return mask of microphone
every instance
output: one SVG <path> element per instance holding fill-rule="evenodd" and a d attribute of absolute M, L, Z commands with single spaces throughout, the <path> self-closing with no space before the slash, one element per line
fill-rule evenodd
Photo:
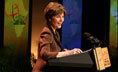
<path fill-rule="evenodd" d="M 98 46 L 102 43 L 99 39 L 98 41 L 98 38 L 95 37 L 90 34 L 91 33 L 85 32 L 84 35 L 85 38 L 87 38 L 87 40 L 90 40 L 92 44 L 97 44 Z"/>

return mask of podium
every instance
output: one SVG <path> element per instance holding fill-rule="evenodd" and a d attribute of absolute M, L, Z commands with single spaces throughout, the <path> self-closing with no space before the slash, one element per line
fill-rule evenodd
<path fill-rule="evenodd" d="M 55 59 L 48 60 L 48 66 L 50 70 L 54 70 L 50 72 L 93 72 L 105 70 L 107 68 L 111 66 L 109 55 L 107 47 L 101 48 L 102 47 L 97 47 L 94 49 L 92 49 L 84 52 L 80 54 L 76 54 L 72 55 L 59 58 Z"/>
<path fill-rule="evenodd" d="M 92 56 L 93 56 L 93 52 L 91 51 L 88 52 L 85 52 L 80 54 L 76 54 L 72 55 L 59 58 L 55 59 L 48 60 L 48 66 L 51 70 L 52 69 L 57 71 L 51 71 L 54 72 L 92 72 L 93 67 L 96 67 L 94 66 L 95 64 L 95 63 Z"/>

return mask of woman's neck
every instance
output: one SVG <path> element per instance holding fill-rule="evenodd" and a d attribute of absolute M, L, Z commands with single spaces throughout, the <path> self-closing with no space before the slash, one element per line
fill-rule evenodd
<path fill-rule="evenodd" d="M 56 29 L 52 26 L 51 27 L 52 29 L 55 34 Z"/>
<path fill-rule="evenodd" d="M 51 27 L 52 30 L 55 34 L 56 29 L 52 26 L 50 22 L 48 22 L 47 26 L 48 24 L 50 28 Z"/>

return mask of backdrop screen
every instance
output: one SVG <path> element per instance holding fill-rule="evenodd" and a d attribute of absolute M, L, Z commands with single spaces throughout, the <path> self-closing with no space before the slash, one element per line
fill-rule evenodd
<path fill-rule="evenodd" d="M 109 43 L 110 51 L 111 55 L 116 56 L 118 51 L 118 0 L 110 0 L 110 45 Z"/>
<path fill-rule="evenodd" d="M 65 17 L 64 22 L 62 26 L 62 47 L 65 48 L 70 49 L 77 48 L 81 48 L 81 31 L 82 17 L 82 0 L 63 0 L 63 5 L 67 11 L 67 15 Z"/>
<path fill-rule="evenodd" d="M 4 47 L 1 51 L 0 54 L 1 52 L 0 61 L 0 72 L 23 72 L 21 71 L 25 72 L 29 72 L 30 68 L 29 70 L 29 63 L 28 46 L 28 35 L 29 19 L 29 0 L 3 0 L 5 1 L 4 16 L 4 39 L 3 44 L 4 42 Z"/>

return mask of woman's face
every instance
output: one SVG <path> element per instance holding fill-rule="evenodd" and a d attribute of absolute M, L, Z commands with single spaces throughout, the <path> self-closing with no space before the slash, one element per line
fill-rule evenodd
<path fill-rule="evenodd" d="M 52 27 L 54 28 L 52 29 L 60 29 L 62 26 L 63 21 L 64 23 L 64 13 L 60 14 L 57 15 L 52 17 L 50 22 Z"/>

